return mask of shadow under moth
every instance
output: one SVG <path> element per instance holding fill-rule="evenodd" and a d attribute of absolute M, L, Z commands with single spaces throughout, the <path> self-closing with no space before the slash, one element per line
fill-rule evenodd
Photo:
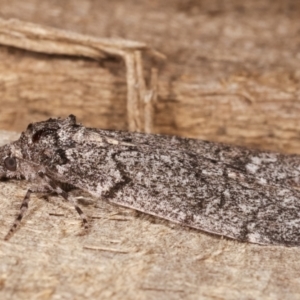
<path fill-rule="evenodd" d="M 300 175 L 300 156 L 266 152 L 193 139 L 87 128 L 77 123 L 75 116 L 71 115 L 67 119 L 53 118 L 46 121 L 29 124 L 26 131 L 21 134 L 19 140 L 0 147 L 0 178 L 24 178 L 31 183 L 21 205 L 19 214 L 5 238 L 8 239 L 19 225 L 28 207 L 31 193 L 57 193 L 72 204 L 82 219 L 84 226 L 88 227 L 88 220 L 68 191 L 67 186 L 80 189 L 104 200 L 207 232 L 243 241 L 261 244 L 270 244 L 292 246 L 300 246 L 300 193 L 299 189 Z"/>

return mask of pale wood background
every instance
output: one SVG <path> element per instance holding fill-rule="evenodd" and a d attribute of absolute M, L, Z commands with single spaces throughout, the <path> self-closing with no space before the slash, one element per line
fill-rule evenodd
<path fill-rule="evenodd" d="M 102 1 L 83 0 L 77 1 L 0 1 L 0 17 L 19 19 L 99 37 L 119 37 L 143 42 L 166 55 L 167 59 L 162 61 L 145 56 L 145 78 L 149 81 L 148 71 L 152 67 L 158 68 L 158 96 L 154 111 L 154 132 L 201 138 L 287 152 L 300 153 L 299 140 L 300 55 L 299 51 L 300 5 L 294 1 L 195 1 Z M 54 198 L 48 203 L 34 196 L 24 224 L 9 242 L 0 241 L 0 299 L 81 299 L 86 297 L 100 299 L 300 299 L 300 266 L 298 259 L 300 253 L 297 248 L 263 247 L 222 239 L 108 205 L 85 196 L 82 207 L 93 220 L 91 233 L 86 236 L 76 236 L 80 231 L 80 220 L 69 206 Z M 73 111 L 85 125 L 127 130 L 125 69 L 123 61 L 115 58 L 99 60 L 40 54 L 0 45 L 0 129 L 22 131 L 29 122 L 56 115 L 65 116 Z M 0 182 L 0 233 L 4 236 L 16 213 L 27 186 L 25 182 Z M 1 140 L 14 137 L 7 133 L 1 133 Z"/>
<path fill-rule="evenodd" d="M 87 0 L 45 1 L 27 0 L 22 2 L 15 0 L 0 0 L 0 17 L 19 19 L 99 37 L 120 37 L 144 42 L 167 56 L 167 61 L 159 63 L 158 99 L 154 117 L 154 132 L 174 134 L 279 150 L 286 152 L 299 152 L 299 26 L 300 4 L 295 1 L 273 0 L 251 1 L 193 0 L 141 1 L 131 0 L 121 1 Z M 34 54 L 15 53 L 10 49 L 2 48 L 0 64 L 1 74 L 11 73 L 7 80 L 3 80 L 0 89 L 1 109 L 0 128 L 22 130 L 31 115 L 33 120 L 59 114 L 64 115 L 73 109 L 84 123 L 101 127 L 127 129 L 125 114 L 126 84 L 122 75 L 122 64 L 106 60 L 99 62 L 74 58 L 71 62 L 68 58 L 38 56 Z M 11 107 L 8 102 L 16 103 L 17 98 L 18 104 Z M 19 75 L 12 77 L 11 72 Z"/>

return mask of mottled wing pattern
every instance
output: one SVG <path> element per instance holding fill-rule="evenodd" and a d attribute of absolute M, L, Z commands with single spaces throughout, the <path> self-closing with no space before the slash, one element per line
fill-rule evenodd
<path fill-rule="evenodd" d="M 258 179 L 275 184 L 280 184 L 289 185 L 293 187 L 300 187 L 300 155 L 287 155 L 271 152 L 252 149 L 219 143 L 194 139 L 183 138 L 172 136 L 141 134 L 143 133 L 134 133 L 115 131 L 109 131 L 90 129 L 116 139 L 130 141 L 137 144 L 146 144 L 155 148 L 170 149 L 192 153 L 210 160 L 223 163 L 241 172 L 254 176 Z"/>
<path fill-rule="evenodd" d="M 263 244 L 277 244 L 296 245 L 300 243 L 298 232 L 300 225 L 300 195 L 298 191 L 274 178 L 285 179 L 287 169 L 292 173 L 298 170 L 289 169 L 279 164 L 274 164 L 275 160 L 280 158 L 279 154 L 259 152 L 252 156 L 253 160 L 264 166 L 264 159 L 270 161 L 274 166 L 272 170 L 263 171 L 257 176 L 251 172 L 247 172 L 250 158 L 245 165 L 235 162 L 237 154 L 233 155 L 234 159 L 225 158 L 218 160 L 209 156 L 209 151 L 199 154 L 195 145 L 189 148 L 185 145 L 194 140 L 136 134 L 130 134 L 106 131 L 98 131 L 90 129 L 83 129 L 85 138 L 81 141 L 77 141 L 75 146 L 66 151 L 66 156 L 69 161 L 62 166 L 56 166 L 57 172 L 71 179 L 75 185 L 105 200 L 179 223 L 213 233 L 222 235 L 240 240 Z M 225 148 L 224 153 L 229 155 Z"/>

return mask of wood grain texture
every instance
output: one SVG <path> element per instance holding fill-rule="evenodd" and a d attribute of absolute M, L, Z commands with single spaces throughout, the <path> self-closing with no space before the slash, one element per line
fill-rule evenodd
<path fill-rule="evenodd" d="M 292 13 L 281 11 L 271 13 L 257 7 L 252 9 L 247 8 L 241 13 L 230 7 L 216 10 L 214 17 L 210 17 L 199 8 L 197 13 L 182 11 L 183 15 L 177 15 L 164 27 L 171 26 L 176 34 L 170 41 L 168 36 L 168 46 L 175 52 L 166 54 L 172 62 L 167 67 L 168 85 L 164 84 L 163 80 L 159 80 L 159 99 L 167 100 L 158 102 L 159 111 L 156 124 L 162 126 L 164 132 L 178 133 L 183 136 L 200 137 L 205 139 L 221 141 L 290 152 L 299 152 L 299 121 L 298 117 L 299 87 L 299 59 L 296 47 L 291 41 L 298 38 L 295 30 L 298 26 Z M 171 122 L 164 119 L 161 114 L 164 110 L 168 110 L 173 119 L 171 131 L 168 127 Z M 163 52 L 166 46 L 160 48 Z M 198 6 L 194 4 L 196 11 Z"/>
<path fill-rule="evenodd" d="M 61 91 L 62 88 L 66 88 L 65 83 L 71 82 L 75 85 L 72 90 L 80 97 L 81 105 L 80 109 L 86 112 L 91 123 L 96 122 L 91 119 L 89 114 L 96 114 L 96 119 L 106 114 L 108 116 L 114 114 L 114 111 L 110 111 L 105 102 L 117 104 L 123 112 L 125 108 L 119 105 L 110 91 L 122 92 L 122 88 L 110 86 L 118 81 L 124 62 L 125 70 L 123 75 L 126 79 L 127 101 L 126 107 L 127 113 L 126 120 L 130 131 L 141 131 L 148 127 L 144 120 L 145 102 L 146 96 L 155 94 L 147 89 L 143 72 L 143 61 L 142 54 L 146 53 L 163 59 L 163 55 L 142 43 L 121 39 L 112 39 L 96 38 L 37 24 L 22 21 L 15 19 L 4 20 L 0 18 L 0 45 L 5 46 L 2 50 L 9 50 L 15 48 L 23 50 L 21 56 L 27 68 L 26 77 L 31 85 L 29 93 L 27 93 L 29 102 L 38 99 L 40 108 L 35 110 L 45 114 L 45 110 L 52 116 L 56 109 L 68 106 L 58 98 L 52 99 L 57 96 L 50 91 Z M 58 70 L 58 75 L 53 69 L 53 58 L 61 57 L 66 62 L 72 58 L 86 58 L 98 61 L 95 65 L 103 69 L 110 67 L 106 64 L 111 61 L 115 62 L 115 72 L 108 75 L 105 71 L 97 75 L 104 78 L 104 82 L 100 80 L 91 73 L 85 73 L 79 64 L 73 64 L 71 69 L 66 65 L 55 66 L 54 70 Z M 106 88 L 106 93 L 96 95 L 91 91 L 85 85 L 85 80 L 98 84 L 95 88 L 101 91 Z M 49 90 L 42 89 L 46 99 L 40 99 L 39 92 L 34 91 L 34 86 L 39 88 L 48 82 L 50 86 Z M 44 75 L 41 86 L 36 78 L 40 73 Z M 28 55 L 41 52 L 42 56 L 35 56 L 32 61 Z M 68 102 L 78 106 L 70 97 Z M 100 104 L 94 96 L 100 96 Z M 2 55 L 8 54 L 10 51 L 3 51 Z M 4 75 L 2 81 L 9 77 Z M 33 65 L 39 70 L 34 71 Z M 5 74 L 8 68 L 3 68 Z M 55 79 L 60 76 L 60 81 Z M 9 63 L 12 63 L 7 56 Z M 83 72 L 86 76 L 81 76 Z M 51 104 L 46 101 L 51 100 Z M 6 56 L 4 60 L 7 63 Z M 50 69 L 46 67 L 50 65 Z M 17 110 L 15 105 L 14 110 Z"/>
<path fill-rule="evenodd" d="M 13 49 L 2 46 L 0 50 L 1 93 L 1 110 L 0 127 L 4 129 L 12 129 L 21 131 L 32 121 L 56 115 L 68 115 L 70 111 L 79 114 L 81 120 L 88 120 L 89 125 L 96 123 L 102 127 L 122 128 L 126 127 L 126 92 L 125 71 L 120 62 L 111 62 L 112 70 L 117 69 L 117 73 L 103 67 L 97 62 L 80 58 L 69 59 L 59 56 L 50 56 L 45 54 L 25 53 L 21 50 Z"/>
<path fill-rule="evenodd" d="M 25 2 L 1 0 L 1 16 L 5 18 L 15 18 L 99 37 L 117 37 L 140 41 L 167 55 L 167 61 L 159 63 L 158 98 L 154 113 L 154 132 L 166 133 L 245 145 L 286 152 L 299 152 L 299 59 L 298 49 L 299 39 L 299 28 L 298 15 L 300 10 L 299 5 L 293 1 L 271 0 L 244 3 L 234 0 L 224 2 L 216 1 L 173 1 L 155 2 L 130 0 L 124 1 L 109 1 L 81 0 L 75 4 L 69 0 L 64 1 L 63 5 L 56 2 L 41 3 L 31 0 Z M 120 119 L 126 129 L 129 125 Z M 81 120 L 86 122 L 90 119 L 86 117 Z"/>

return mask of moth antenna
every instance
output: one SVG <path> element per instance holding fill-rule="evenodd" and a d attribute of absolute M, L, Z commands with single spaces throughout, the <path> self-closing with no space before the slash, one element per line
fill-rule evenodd
<path fill-rule="evenodd" d="M 26 194 L 21 204 L 19 213 L 16 218 L 9 231 L 5 237 L 4 240 L 9 240 L 9 239 L 13 234 L 16 230 L 20 224 L 22 219 L 26 212 L 28 208 L 28 206 L 30 199 L 30 195 L 31 195 L 33 191 L 30 189 L 28 189 Z"/>

